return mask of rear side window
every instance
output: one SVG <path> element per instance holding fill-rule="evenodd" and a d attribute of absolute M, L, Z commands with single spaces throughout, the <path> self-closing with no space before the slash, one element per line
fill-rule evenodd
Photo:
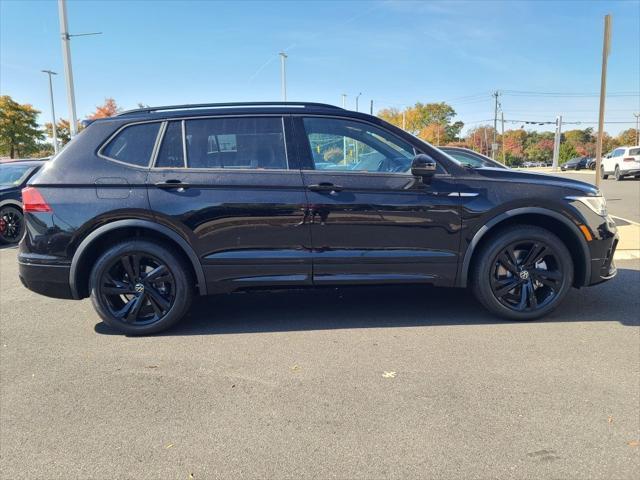
<path fill-rule="evenodd" d="M 174 121 L 169 123 L 164 134 L 161 147 L 159 151 L 155 166 L 157 167 L 172 168 L 179 168 L 184 167 L 184 156 L 182 130 L 182 122 Z"/>
<path fill-rule="evenodd" d="M 278 117 L 244 117 L 240 118 L 224 118 L 185 120 L 185 127 L 187 154 L 187 167 L 192 168 L 258 169 L 288 169 L 287 163 L 282 118 Z"/>
<path fill-rule="evenodd" d="M 640 155 L 640 148 L 633 148 L 629 149 L 629 155 L 634 156 Z"/>
<path fill-rule="evenodd" d="M 160 125 L 159 123 L 142 124 L 132 125 L 125 128 L 103 148 L 102 155 L 115 160 L 138 166 L 148 166 L 150 162 L 153 149 Z"/>

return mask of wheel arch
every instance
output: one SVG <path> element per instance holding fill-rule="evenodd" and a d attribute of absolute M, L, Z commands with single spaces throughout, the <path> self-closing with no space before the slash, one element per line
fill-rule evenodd
<path fill-rule="evenodd" d="M 203 268 L 196 253 L 184 238 L 176 232 L 168 227 L 148 220 L 136 219 L 123 219 L 111 222 L 101 226 L 94 230 L 83 239 L 76 249 L 72 259 L 69 276 L 69 281 L 72 294 L 75 299 L 85 298 L 89 295 L 88 282 L 92 265 L 105 246 L 114 241 L 149 234 L 152 238 L 158 239 L 175 247 L 178 254 L 182 255 L 192 268 L 192 273 L 198 285 L 198 294 L 207 295 L 206 283 Z"/>
<path fill-rule="evenodd" d="M 0 201 L 0 208 L 7 206 L 15 207 L 21 211 L 23 210 L 23 206 L 22 205 L 19 201 L 12 199 L 8 199 L 6 200 Z"/>
<path fill-rule="evenodd" d="M 567 247 L 571 254 L 574 266 L 574 286 L 585 286 L 591 275 L 591 268 L 589 248 L 584 237 L 574 223 L 562 214 L 548 209 L 536 207 L 523 207 L 501 213 L 483 225 L 474 235 L 464 255 L 456 284 L 460 287 L 467 287 L 469 279 L 469 273 L 476 253 L 483 242 L 500 229 L 512 225 L 533 225 L 542 227 L 557 235 Z"/>

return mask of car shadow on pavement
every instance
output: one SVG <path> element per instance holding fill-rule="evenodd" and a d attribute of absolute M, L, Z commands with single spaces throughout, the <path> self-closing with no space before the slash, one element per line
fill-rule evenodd
<path fill-rule="evenodd" d="M 495 324 L 506 322 L 490 314 L 477 302 L 469 290 L 437 288 L 404 285 L 400 286 L 306 289 L 274 291 L 258 291 L 197 298 L 189 314 L 176 326 L 159 334 L 172 336 L 320 330 L 333 329 Z M 620 269 L 615 280 L 590 288 L 572 289 L 562 305 L 556 311 L 537 322 L 617 321 L 626 326 L 638 326 L 638 286 L 640 282 L 640 270 Z M 102 334 L 119 334 L 103 323 L 95 325 L 96 332 Z"/>

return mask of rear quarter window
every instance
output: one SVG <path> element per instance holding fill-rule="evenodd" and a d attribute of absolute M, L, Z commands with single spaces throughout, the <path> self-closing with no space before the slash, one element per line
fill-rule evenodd
<path fill-rule="evenodd" d="M 629 149 L 629 155 L 634 156 L 640 155 L 640 148 L 633 148 Z"/>
<path fill-rule="evenodd" d="M 139 124 L 127 126 L 123 129 L 103 147 L 101 154 L 106 157 L 115 160 L 133 165 L 145 167 L 149 165 L 160 125 L 160 123 L 154 123 Z"/>

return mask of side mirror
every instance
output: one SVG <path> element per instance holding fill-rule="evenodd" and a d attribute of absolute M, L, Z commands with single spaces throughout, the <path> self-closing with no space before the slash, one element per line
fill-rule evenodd
<path fill-rule="evenodd" d="M 419 154 L 414 157 L 411 167 L 411 172 L 414 176 L 421 177 L 431 177 L 435 174 L 436 170 L 436 162 L 429 156 L 425 154 Z"/>

